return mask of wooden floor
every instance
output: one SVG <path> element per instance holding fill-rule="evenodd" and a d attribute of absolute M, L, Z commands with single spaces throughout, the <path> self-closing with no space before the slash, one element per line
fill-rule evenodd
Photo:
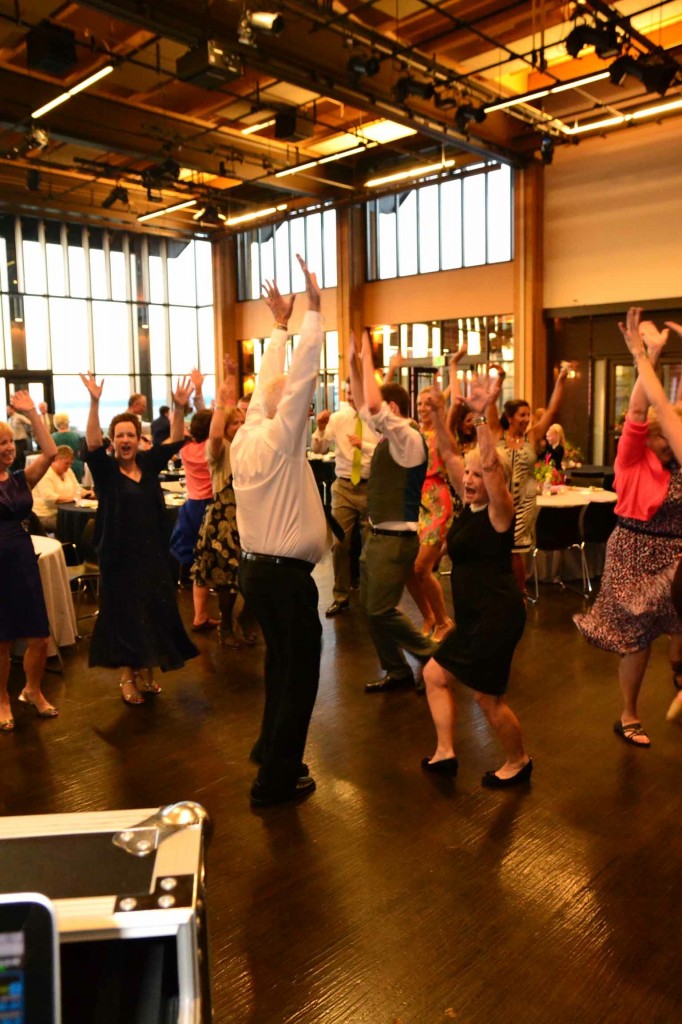
<path fill-rule="evenodd" d="M 306 756 L 319 788 L 306 803 L 253 812 L 247 798 L 254 770 L 247 756 L 260 719 L 262 649 L 220 650 L 215 635 L 199 636 L 201 655 L 183 671 L 164 677 L 164 695 L 140 709 L 123 706 L 110 673 L 87 669 L 87 641 L 67 657 L 65 676 L 48 675 L 45 692 L 61 707 L 59 720 L 41 721 L 15 703 L 16 731 L 0 737 L 0 772 L 4 815 L 155 806 L 188 798 L 205 804 L 215 820 L 215 835 L 208 854 L 215 1021 L 219 1024 L 441 1024 L 579 1024 L 678 1024 L 682 1021 L 680 821 L 682 730 L 663 721 L 672 692 L 664 642 L 656 644 L 640 706 L 653 742 L 650 750 L 633 750 L 612 734 L 619 710 L 615 657 L 587 646 L 572 625 L 571 614 L 582 607 L 582 598 L 545 585 L 516 657 L 509 698 L 522 720 L 536 768 L 529 791 L 496 793 L 480 789 L 481 772 L 501 764 L 500 753 L 468 691 L 461 687 L 460 774 L 455 782 L 424 775 L 418 764 L 435 743 L 425 700 L 411 692 L 365 696 L 363 682 L 377 676 L 377 664 L 359 609 L 325 622 L 321 686 Z M 323 610 L 332 598 L 329 559 L 317 571 Z M 190 621 L 190 594 L 181 593 L 183 616 Z M 21 688 L 21 669 L 13 668 L 12 693 Z"/>

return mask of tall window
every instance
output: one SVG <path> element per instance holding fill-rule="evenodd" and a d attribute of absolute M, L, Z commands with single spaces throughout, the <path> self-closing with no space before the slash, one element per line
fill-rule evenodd
<path fill-rule="evenodd" d="M 148 418 L 157 415 L 159 405 L 170 404 L 172 380 L 196 367 L 205 375 L 204 394 L 215 394 L 215 371 L 211 245 L 209 241 L 168 239 L 3 215 L 0 219 L 0 370 L 47 374 L 52 382 L 55 411 L 67 412 L 76 428 L 84 429 L 87 416 L 87 396 L 77 373 L 89 369 L 105 380 L 101 412 L 102 423 L 126 408 L 129 395 L 137 390 L 148 396 Z"/>
<path fill-rule="evenodd" d="M 313 401 L 316 413 L 326 409 L 333 411 L 339 408 L 339 344 L 337 331 L 325 332 L 325 340 L 321 354 L 319 376 Z M 243 390 L 247 393 L 253 391 L 260 366 L 265 346 L 269 339 L 265 338 L 250 338 L 240 342 L 240 358 Z M 300 335 L 293 335 L 288 342 L 285 360 L 287 370 Z"/>
<path fill-rule="evenodd" d="M 282 293 L 305 291 L 304 278 L 296 258 L 297 253 L 302 256 L 311 270 L 316 273 L 319 285 L 324 288 L 335 287 L 337 283 L 336 238 L 336 211 L 332 209 L 297 217 L 293 217 L 280 223 L 250 230 L 242 233 L 237 237 L 238 255 L 238 301 L 260 299 L 264 280 L 275 279 Z"/>
<path fill-rule="evenodd" d="M 368 279 L 376 280 L 506 261 L 512 259 L 512 176 L 509 166 L 476 165 L 441 183 L 426 184 L 418 188 L 366 202 L 366 230 Z"/>

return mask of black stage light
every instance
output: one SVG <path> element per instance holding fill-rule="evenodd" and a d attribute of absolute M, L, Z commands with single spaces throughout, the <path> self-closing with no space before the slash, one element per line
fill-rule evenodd
<path fill-rule="evenodd" d="M 550 165 L 553 160 L 555 143 L 553 138 L 548 135 L 543 135 L 541 140 L 540 151 L 543 164 Z"/>
<path fill-rule="evenodd" d="M 678 65 L 673 61 L 657 57 L 641 57 L 637 59 L 627 54 L 616 59 L 609 69 L 609 76 L 614 85 L 621 85 L 629 75 L 642 83 L 647 93 L 655 92 L 663 96 L 678 75 L 679 69 Z"/>
<path fill-rule="evenodd" d="M 621 45 L 614 25 L 597 25 L 579 24 L 571 31 L 565 41 L 566 50 L 571 57 L 576 58 L 584 47 L 593 46 L 598 56 L 602 58 L 609 58 L 617 55 L 620 51 Z"/>
<path fill-rule="evenodd" d="M 348 72 L 360 77 L 373 77 L 380 71 L 380 63 L 376 56 L 368 56 L 362 53 L 351 55 L 348 61 L 347 68 Z"/>
<path fill-rule="evenodd" d="M 40 171 L 34 168 L 27 169 L 26 178 L 26 186 L 29 191 L 40 191 L 41 176 Z"/>
<path fill-rule="evenodd" d="M 458 131 L 462 134 L 467 134 L 470 122 L 481 123 L 487 118 L 484 109 L 475 107 L 470 104 L 463 104 L 457 110 L 455 114 L 455 123 Z"/>
<path fill-rule="evenodd" d="M 108 196 L 102 201 L 102 208 L 109 209 L 118 201 L 126 205 L 129 205 L 129 198 L 127 189 L 117 184 L 110 192 Z"/>
<path fill-rule="evenodd" d="M 285 27 L 285 21 L 279 13 L 259 11 L 253 12 L 248 10 L 243 13 L 239 23 L 238 32 L 238 41 L 243 45 L 256 46 L 255 40 L 254 29 L 274 35 L 279 35 Z"/>
<path fill-rule="evenodd" d="M 425 100 L 431 100 L 436 92 L 433 83 L 420 81 L 408 76 L 399 79 L 394 86 L 394 93 L 395 97 L 399 102 L 403 102 L 410 96 L 415 96 Z"/>

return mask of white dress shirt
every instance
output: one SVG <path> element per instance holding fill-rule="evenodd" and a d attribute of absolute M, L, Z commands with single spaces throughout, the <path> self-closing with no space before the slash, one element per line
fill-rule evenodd
<path fill-rule="evenodd" d="M 372 415 L 366 406 L 360 410 L 361 418 L 378 434 L 386 437 L 391 455 L 395 462 L 405 468 L 412 468 L 426 461 L 427 457 L 423 437 L 411 424 L 410 420 L 393 412 L 387 402 L 382 402 L 379 412 Z M 408 529 L 416 531 L 419 524 L 415 521 L 388 521 L 379 523 L 371 523 L 373 527 L 397 531 Z"/>
<path fill-rule="evenodd" d="M 331 415 L 324 432 L 318 427 L 312 437 L 313 452 L 322 453 L 328 452 L 330 443 L 334 441 L 336 454 L 335 463 L 336 477 L 350 479 L 356 448 L 350 443 L 349 436 L 357 434 L 357 423 L 358 411 L 347 403 Z M 361 466 L 361 479 L 368 479 L 372 455 L 378 441 L 378 437 L 367 423 L 363 422 L 362 427 L 361 450 L 362 459 Z"/>
<path fill-rule="evenodd" d="M 265 418 L 262 401 L 262 390 L 270 380 L 284 371 L 287 331 L 275 328 L 262 360 L 257 382 L 244 424 L 236 434 L 230 453 L 237 507 L 237 521 L 242 549 L 248 552 L 284 556 L 317 564 L 327 549 L 327 528 L 319 492 L 306 455 L 309 409 L 316 385 L 323 342 L 322 319 L 320 313 L 309 311 L 304 316 L 300 341 L 294 354 L 281 399 L 274 419 Z"/>
<path fill-rule="evenodd" d="M 15 441 L 26 441 L 32 432 L 32 427 L 31 420 L 19 413 L 15 412 L 9 416 L 7 421 L 13 432 Z"/>
<path fill-rule="evenodd" d="M 33 510 L 38 517 L 49 517 L 56 514 L 58 502 L 73 501 L 79 493 L 79 484 L 76 477 L 71 468 L 67 469 L 62 479 L 51 466 L 32 491 L 33 501 Z"/>

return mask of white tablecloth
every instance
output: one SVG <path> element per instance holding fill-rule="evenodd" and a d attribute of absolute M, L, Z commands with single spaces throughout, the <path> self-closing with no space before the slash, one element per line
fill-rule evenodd
<path fill-rule="evenodd" d="M 538 507 L 571 507 L 587 505 L 594 502 L 601 503 L 615 503 L 618 495 L 612 491 L 599 488 L 574 488 L 570 487 L 556 494 L 538 494 L 536 501 Z"/>
<path fill-rule="evenodd" d="M 52 636 L 60 647 L 76 643 L 77 625 L 72 595 L 62 546 L 56 539 L 32 535 L 33 548 L 38 556 L 38 564 Z M 51 655 L 56 653 L 52 639 L 49 651 Z"/>

